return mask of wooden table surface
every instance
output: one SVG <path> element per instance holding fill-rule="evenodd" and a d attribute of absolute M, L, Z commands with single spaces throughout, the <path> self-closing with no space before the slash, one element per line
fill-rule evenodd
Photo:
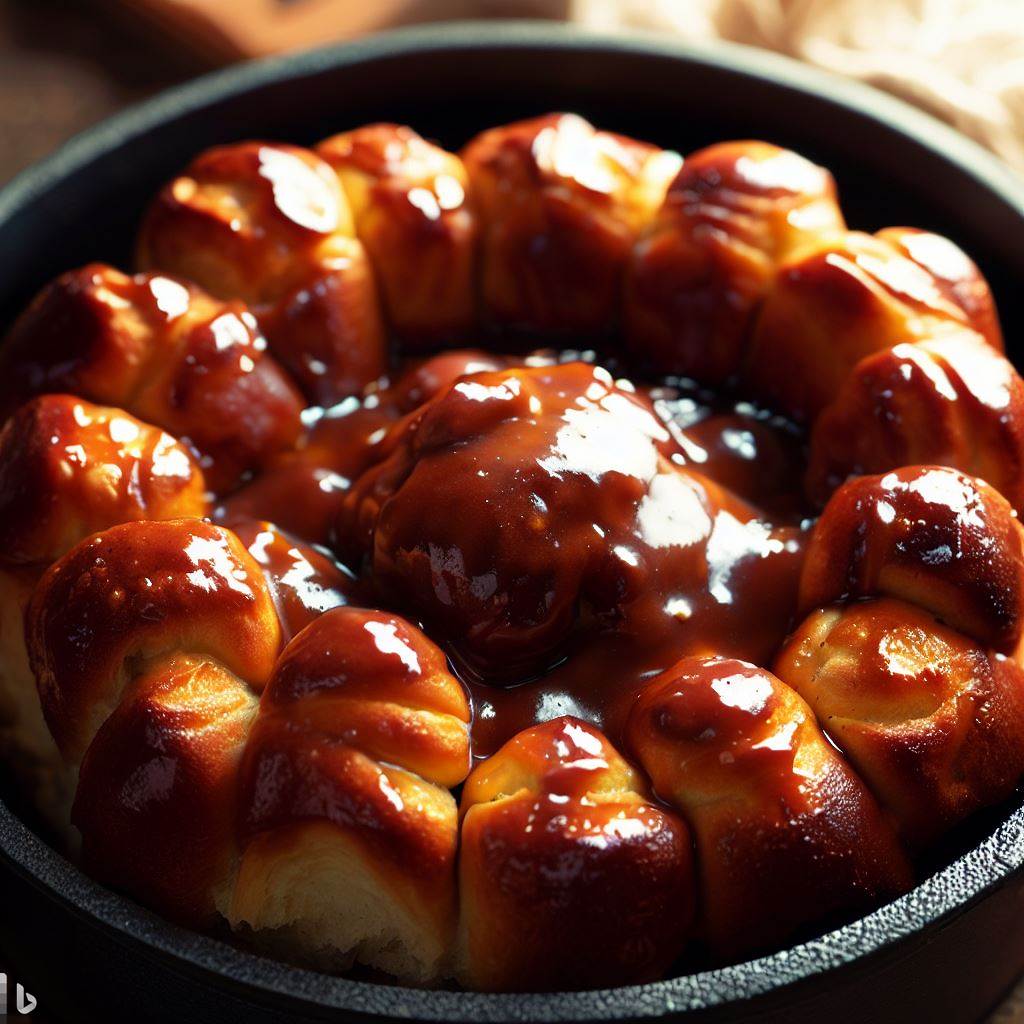
<path fill-rule="evenodd" d="M 46 0 L 0 0 L 0 185 L 27 166 L 46 155 L 73 134 L 129 104 L 208 69 L 199 58 L 162 44 L 138 25 L 99 11 Z M 1024 978 L 989 1018 L 989 1024 L 1024 1024 Z M 13 978 L 18 977 L 16 934 L 0 927 L 0 969 Z M 59 1021 L 52 1012 L 31 1015 L 37 1021 Z"/>

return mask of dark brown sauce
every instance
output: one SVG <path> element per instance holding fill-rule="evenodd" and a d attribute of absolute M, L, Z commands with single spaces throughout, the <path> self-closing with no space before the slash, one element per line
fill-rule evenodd
<path fill-rule="evenodd" d="M 624 445 L 640 459 L 658 458 L 663 484 L 686 485 L 678 495 L 666 495 L 665 508 L 692 505 L 689 523 L 662 519 L 654 527 L 677 535 L 644 540 L 634 518 L 643 489 L 629 468 L 603 465 L 581 484 L 553 493 L 555 502 L 576 501 L 568 516 L 589 515 L 594 501 L 594 525 L 578 521 L 551 534 L 553 556 L 562 557 L 571 527 L 576 548 L 565 563 L 574 574 L 573 560 L 614 563 L 592 571 L 587 595 L 564 590 L 566 629 L 556 628 L 552 642 L 520 659 L 518 636 L 528 649 L 535 638 L 519 585 L 507 592 L 525 611 L 512 625 L 507 657 L 484 645 L 484 655 L 462 642 L 468 626 L 409 596 L 410 586 L 391 580 L 367 553 L 362 576 L 384 577 L 371 602 L 401 611 L 444 646 L 473 700 L 473 753 L 485 758 L 524 727 L 569 713 L 607 730 L 614 743 L 640 684 L 687 654 L 719 654 L 765 664 L 791 628 L 804 543 L 798 481 L 804 453 L 802 437 L 786 423 L 743 403 L 702 391 L 684 381 L 637 389 L 579 361 L 579 352 L 544 352 L 514 359 L 468 349 L 410 363 L 364 396 L 326 410 L 306 410 L 306 433 L 298 447 L 222 504 L 220 520 L 243 514 L 271 520 L 311 543 L 333 541 L 350 555 L 349 538 L 337 534 L 334 524 L 345 501 L 395 455 L 425 402 L 445 394 L 467 372 L 486 387 L 527 364 L 523 374 L 556 373 L 557 384 L 543 384 L 545 401 L 573 408 L 573 387 L 599 386 L 612 395 L 614 410 L 597 429 L 619 430 L 615 416 L 646 417 L 639 431 L 653 435 Z M 494 471 L 515 451 L 525 458 L 506 478 L 511 490 L 543 452 L 563 460 L 560 470 L 577 471 L 572 461 L 594 457 L 600 446 L 571 452 L 524 421 L 497 430 L 480 453 L 481 468 L 490 460 Z M 421 503 L 410 502 L 407 525 L 414 542 L 437 513 L 429 497 L 451 484 L 452 465 L 442 462 Z M 490 539 L 471 525 L 450 527 L 468 561 L 487 562 Z M 469 484 L 452 518 L 471 524 L 495 494 Z M 477 440 L 493 428 L 486 402 L 466 401 L 466 413 L 485 417 L 468 435 Z M 552 429 L 564 427 L 564 414 L 547 425 Z M 499 493 L 511 509 L 515 495 Z M 679 530 L 695 535 L 679 544 Z"/>

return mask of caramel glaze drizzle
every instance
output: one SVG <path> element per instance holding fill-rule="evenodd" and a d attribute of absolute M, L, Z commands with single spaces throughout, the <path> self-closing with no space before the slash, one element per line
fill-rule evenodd
<path fill-rule="evenodd" d="M 584 600 L 576 601 L 571 628 L 544 660 L 520 664 L 495 678 L 434 618 L 423 623 L 398 590 L 375 586 L 364 557 L 359 588 L 346 578 L 341 600 L 356 602 L 373 587 L 367 602 L 401 612 L 446 646 L 453 669 L 466 685 L 473 707 L 472 743 L 475 758 L 486 758 L 524 727 L 568 713 L 601 727 L 616 745 L 638 686 L 686 654 L 717 654 L 767 664 L 792 626 L 809 512 L 798 504 L 805 440 L 791 425 L 746 403 L 703 390 L 686 380 L 668 380 L 644 388 L 617 381 L 661 434 L 654 440 L 660 456 L 696 474 L 711 494 L 693 520 L 669 528 L 697 533 L 697 561 L 676 536 L 649 542 L 633 535 L 617 557 L 642 561 L 646 580 L 615 615 L 597 611 Z M 568 367 L 597 362 L 593 352 L 543 350 L 524 357 L 504 357 L 477 350 L 460 350 L 405 363 L 393 377 L 330 409 L 312 407 L 304 413 L 306 429 L 300 444 L 223 502 L 214 517 L 229 525 L 246 517 L 269 520 L 307 542 L 343 550 L 352 566 L 360 561 L 331 530 L 354 481 L 393 452 L 403 433 L 403 425 L 427 400 L 448 390 L 459 378 L 520 367 Z M 314 611 L 326 601 L 324 581 L 332 576 L 322 563 L 316 573 L 295 570 L 289 546 L 277 539 L 263 548 L 288 564 L 275 575 L 273 590 L 281 607 Z M 631 521 L 618 524 L 622 537 L 634 528 L 635 504 L 623 499 Z M 471 510 L 459 527 L 466 530 L 467 550 L 475 544 Z M 622 476 L 609 464 L 593 479 L 603 490 L 607 475 Z M 592 364 L 580 372 L 605 374 Z M 467 493 L 467 510 L 473 507 L 473 494 Z"/>

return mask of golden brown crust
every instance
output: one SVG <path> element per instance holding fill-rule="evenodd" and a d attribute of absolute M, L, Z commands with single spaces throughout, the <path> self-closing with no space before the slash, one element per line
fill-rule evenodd
<path fill-rule="evenodd" d="M 818 729 L 811 710 L 795 692 L 767 671 L 736 660 L 686 658 L 651 682 L 638 697 L 627 730 L 628 746 L 650 777 L 658 795 L 681 811 L 695 834 L 704 926 L 711 949 L 719 956 L 735 957 L 785 941 L 798 927 L 831 914 L 848 913 L 909 888 L 911 876 L 905 854 L 871 795 Z"/>
<path fill-rule="evenodd" d="M 761 141 L 736 141 L 712 145 L 689 156 L 670 185 L 662 208 L 633 251 L 627 276 L 625 307 L 625 340 L 632 353 L 658 372 L 689 376 L 713 383 L 729 379 L 739 371 L 753 317 L 779 262 L 800 246 L 841 233 L 845 227 L 831 174 L 794 153 Z"/>
<path fill-rule="evenodd" d="M 605 334 L 617 319 L 622 278 L 634 239 L 660 205 L 668 182 L 679 166 L 679 157 L 643 143 L 597 129 L 575 114 L 551 114 L 488 130 L 471 141 L 461 153 L 469 177 L 470 194 L 480 225 L 480 286 L 485 320 L 501 325 L 562 333 Z"/>
<path fill-rule="evenodd" d="M 745 382 L 768 403 L 801 421 L 810 422 L 835 398 L 851 370 L 864 358 L 898 344 L 928 340 L 953 326 L 992 332 L 990 320 L 971 298 L 965 299 L 949 280 L 935 277 L 927 264 L 910 258 L 899 243 L 900 233 L 891 231 L 873 235 L 850 231 L 839 241 L 828 241 L 810 249 L 801 249 L 781 265 L 760 311 L 746 362 Z M 964 257 L 965 275 L 978 273 Z"/>
<path fill-rule="evenodd" d="M 0 363 L 0 613 L 9 663 L 0 684 L 0 744 L 13 739 L 37 772 L 79 784 L 73 814 L 89 871 L 172 918 L 206 927 L 224 918 L 240 939 L 327 971 L 363 964 L 409 983 L 530 991 L 640 983 L 665 975 L 696 939 L 719 958 L 753 954 L 906 890 L 913 880 L 904 845 L 919 850 L 977 808 L 1004 799 L 1024 772 L 1024 533 L 1013 507 L 1024 507 L 1024 385 L 1005 358 L 993 298 L 977 267 L 947 239 L 909 228 L 848 232 L 828 173 L 787 150 L 750 140 L 711 146 L 687 159 L 558 113 L 485 131 L 454 156 L 399 125 L 375 124 L 326 139 L 315 151 L 257 140 L 207 150 L 155 197 L 139 236 L 140 275 L 92 263 L 51 283 L 13 327 Z M 389 371 L 384 322 L 405 351 L 445 348 L 480 328 L 529 356 L 452 349 Z M 622 324 L 631 365 L 664 376 L 640 388 L 591 361 Z M 815 526 L 800 485 L 806 427 L 811 451 L 803 487 L 825 511 Z"/>
<path fill-rule="evenodd" d="M 285 649 L 262 699 L 260 714 L 249 740 L 243 767 L 241 833 L 244 844 L 256 835 L 311 818 L 321 818 L 355 834 L 376 853 L 403 870 L 439 878 L 454 862 L 454 844 L 433 826 L 440 786 L 458 784 L 469 769 L 468 725 L 470 708 L 461 686 L 448 672 L 443 654 L 414 626 L 387 613 L 347 607 L 326 612 L 295 637 Z"/>
<path fill-rule="evenodd" d="M 420 631 L 402 618 L 383 612 L 345 606 L 319 616 L 286 646 L 261 703 L 261 720 L 269 716 L 292 722 L 295 729 L 347 744 L 370 757 L 411 771 L 432 783 L 449 786 L 461 782 L 469 768 L 468 728 L 469 704 L 461 685 L 448 671 L 443 653 Z M 260 798 L 254 802 L 263 814 L 268 800 Z"/>
<path fill-rule="evenodd" d="M 189 278 L 223 299 L 242 299 L 252 307 L 276 354 L 313 400 L 328 405 L 356 392 L 386 370 L 386 351 L 375 286 L 363 246 L 355 237 L 351 211 L 332 170 L 312 152 L 296 146 L 263 142 L 246 142 L 207 149 L 161 191 L 148 210 L 137 245 L 140 267 L 159 269 Z"/>
<path fill-rule="evenodd" d="M 260 712 L 249 737 L 241 769 L 239 836 L 244 855 L 230 915 L 235 924 L 278 922 L 307 937 L 297 943 L 307 958 L 323 945 L 340 944 L 336 952 L 387 968 L 389 957 L 401 957 L 404 972 L 422 981 L 435 980 L 455 928 L 457 822 L 454 802 L 446 787 L 460 783 L 469 770 L 469 704 L 460 683 L 449 674 L 443 653 L 410 623 L 382 612 L 346 607 L 324 612 L 288 644 L 262 697 Z M 333 860 L 348 863 L 358 894 L 319 874 Z M 336 891 L 322 895 L 309 887 L 319 882 Z"/>
<path fill-rule="evenodd" d="M 1024 624 L 1024 534 L 1008 501 L 986 483 L 947 467 L 905 467 L 881 476 L 862 477 L 849 481 L 834 494 L 814 528 L 800 583 L 800 614 L 841 600 L 886 595 L 917 604 L 982 644 L 1008 654 L 1017 648 Z"/>
<path fill-rule="evenodd" d="M 98 727 L 120 698 L 123 687 L 154 658 L 176 652 L 208 656 L 257 689 L 269 678 L 280 643 L 280 628 L 272 600 L 258 565 L 233 533 L 195 519 L 122 524 L 85 540 L 47 570 L 35 591 L 26 616 L 27 645 L 46 720 L 63 755 L 73 764 L 81 758 Z"/>
<path fill-rule="evenodd" d="M 876 599 L 812 612 L 781 651 L 774 671 L 808 701 L 826 732 L 848 758 L 898 824 L 907 841 L 919 849 L 973 811 L 1008 797 L 1024 770 L 1024 671 L 1016 662 L 977 645 L 913 605 L 889 599 Z"/>
<path fill-rule="evenodd" d="M 974 262 L 954 243 L 941 235 L 910 227 L 890 227 L 877 232 L 876 237 L 893 245 L 900 253 L 926 270 L 947 300 L 962 311 L 966 325 L 979 334 L 996 350 L 1003 351 L 1004 344 L 994 300 L 989 285 Z"/>
<path fill-rule="evenodd" d="M 6 419 L 27 397 L 44 392 L 70 392 L 84 399 L 119 407 L 189 443 L 200 457 L 209 485 L 218 490 L 233 486 L 243 474 L 259 467 L 269 456 L 293 444 L 299 433 L 300 398 L 280 367 L 268 355 L 254 319 L 242 304 L 218 302 L 193 286 L 160 274 L 127 275 L 102 264 L 91 264 L 61 276 L 43 289 L 15 324 L 0 351 L 0 412 Z"/>
<path fill-rule="evenodd" d="M 241 844 L 244 852 L 255 841 L 265 843 L 297 841 L 296 831 L 311 823 L 326 823 L 355 839 L 372 860 L 400 878 L 410 874 L 426 895 L 443 893 L 442 901 L 452 910 L 456 838 L 453 818 L 447 813 L 451 799 L 448 792 L 399 767 L 380 762 L 339 738 L 324 735 L 313 728 L 294 727 L 282 716 L 260 714 L 250 734 L 241 771 Z"/>
<path fill-rule="evenodd" d="M 316 153 L 336 171 L 352 210 L 357 234 L 371 258 L 389 324 L 407 348 L 428 347 L 465 338 L 475 325 L 475 289 L 476 221 L 467 201 L 468 178 L 461 159 L 426 141 L 408 127 L 379 122 L 334 136 L 319 144 Z"/>
<path fill-rule="evenodd" d="M 175 651 L 155 660 L 138 676 L 92 740 L 81 765 L 72 818 L 82 836 L 82 855 L 89 872 L 176 920 L 196 925 L 211 925 L 226 896 L 237 856 L 234 828 L 238 763 L 258 701 L 247 685 L 214 660 Z"/>
<path fill-rule="evenodd" d="M 978 333 L 953 326 L 925 341 L 897 345 L 860 360 L 813 426 L 806 484 L 808 495 L 820 506 L 848 476 L 886 472 L 901 466 L 927 464 L 950 466 L 985 480 L 1002 493 L 1018 511 L 1024 508 L 1024 383 L 1012 365 Z"/>
<path fill-rule="evenodd" d="M 661 976 L 689 939 L 694 907 L 693 869 L 688 830 L 679 817 L 651 802 L 642 779 L 593 726 L 565 716 L 523 731 L 475 770 L 466 783 L 461 804 L 460 894 L 461 904 L 459 977 L 469 987 L 490 990 L 561 990 L 637 983 Z"/>
<path fill-rule="evenodd" d="M 203 517 L 208 511 L 203 474 L 187 449 L 169 435 L 118 409 L 94 405 L 69 395 L 46 395 L 29 401 L 17 411 L 0 432 L 0 562 L 44 567 L 91 533 L 128 520 Z"/>

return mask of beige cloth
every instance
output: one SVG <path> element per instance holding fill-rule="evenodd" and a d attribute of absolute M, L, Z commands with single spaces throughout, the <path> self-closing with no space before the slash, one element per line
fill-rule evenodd
<path fill-rule="evenodd" d="M 970 135 L 1024 173 L 1024 0 L 572 0 L 571 15 L 579 24 L 608 29 L 628 27 L 668 31 L 690 39 L 720 38 L 770 49 L 871 84 L 918 105 Z"/>

